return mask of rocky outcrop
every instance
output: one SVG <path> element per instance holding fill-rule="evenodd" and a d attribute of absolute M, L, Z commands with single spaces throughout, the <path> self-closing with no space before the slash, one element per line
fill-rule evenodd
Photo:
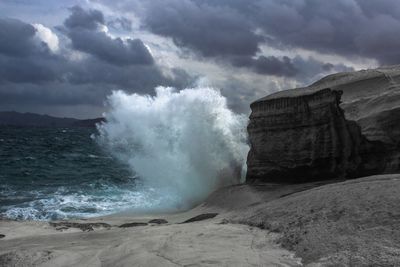
<path fill-rule="evenodd" d="M 382 173 L 391 173 L 400 171 L 400 66 L 373 70 L 335 74 L 326 77 L 308 87 L 282 91 L 260 99 L 251 104 L 252 111 L 248 128 L 251 149 L 248 156 L 247 181 L 299 182 L 337 178 L 351 178 Z"/>
<path fill-rule="evenodd" d="M 266 178 L 270 181 L 279 182 L 299 182 L 323 178 L 330 179 L 337 177 L 354 176 L 361 161 L 358 150 L 361 142 L 361 131 L 354 123 L 346 121 L 342 110 L 339 106 L 341 92 L 325 89 L 314 93 L 293 97 L 285 97 L 256 102 L 251 105 L 252 111 L 248 128 L 251 145 L 251 150 L 248 156 L 248 168 L 247 179 L 252 180 Z"/>
<path fill-rule="evenodd" d="M 400 189 L 400 174 L 364 177 L 354 180 L 328 184 L 270 200 L 266 199 L 267 195 L 275 195 L 276 188 L 291 188 L 305 184 L 278 186 L 273 190 L 263 191 L 251 189 L 265 187 L 248 185 L 242 187 L 242 193 L 246 190 L 254 192 L 260 195 L 258 202 L 247 206 L 239 215 L 234 215 L 227 220 L 234 222 L 251 225 L 280 235 L 278 243 L 285 248 L 296 252 L 296 256 L 302 257 L 303 266 L 400 266 L 400 250 L 398 245 L 400 241 L 400 197 L 398 193 Z M 221 189 L 220 193 L 224 193 Z"/>

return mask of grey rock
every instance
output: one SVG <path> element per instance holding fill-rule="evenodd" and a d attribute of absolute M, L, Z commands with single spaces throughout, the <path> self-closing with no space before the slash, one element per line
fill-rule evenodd
<path fill-rule="evenodd" d="M 50 222 L 49 224 L 55 228 L 60 231 L 65 230 L 69 228 L 77 228 L 83 231 L 93 231 L 95 227 L 96 228 L 103 228 L 110 229 L 111 227 L 112 226 L 106 223 L 97 222 L 91 223 L 83 223 L 73 222 L 63 221 L 61 222 Z"/>
<path fill-rule="evenodd" d="M 168 222 L 167 220 L 163 219 L 153 219 L 151 220 L 147 223 L 156 224 L 167 224 Z"/>
<path fill-rule="evenodd" d="M 182 221 L 182 225 L 184 223 L 189 223 L 205 220 L 213 218 L 217 216 L 219 214 L 217 213 L 204 213 L 206 214 L 201 214 L 191 218 L 183 222 Z"/>
<path fill-rule="evenodd" d="M 251 104 L 252 111 L 248 128 L 251 149 L 248 156 L 248 167 L 247 178 L 249 182 L 262 181 L 283 183 L 288 182 L 302 182 L 316 180 L 325 180 L 335 178 L 353 178 L 376 174 L 400 172 L 400 66 L 394 66 L 379 69 L 335 74 L 326 77 L 308 87 L 288 90 L 279 92 L 260 99 Z"/>
<path fill-rule="evenodd" d="M 145 226 L 149 225 L 147 223 L 137 222 L 134 222 L 130 223 L 126 223 L 119 226 L 119 228 L 127 228 L 141 226 Z"/>

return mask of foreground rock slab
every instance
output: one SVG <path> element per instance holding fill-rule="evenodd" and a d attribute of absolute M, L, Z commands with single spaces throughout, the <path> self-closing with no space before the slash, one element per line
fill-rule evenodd
<path fill-rule="evenodd" d="M 400 266 L 400 174 L 366 177 L 342 182 L 334 181 L 322 181 L 304 184 L 246 184 L 222 188 L 213 193 L 203 204 L 185 213 L 164 215 L 169 224 L 158 225 L 154 224 L 138 227 L 119 228 L 118 225 L 133 222 L 148 222 L 155 217 L 115 216 L 93 219 L 92 223 L 103 222 L 113 226 L 109 229 L 97 227 L 92 231 L 83 231 L 77 228 L 59 231 L 45 222 L 19 221 L 0 220 L 0 233 L 7 233 L 0 241 L 0 266 L 186 266 L 302 266 L 393 266 Z M 202 214 L 219 213 L 214 218 L 183 224 L 181 222 Z"/>
<path fill-rule="evenodd" d="M 233 221 L 255 226 L 275 233 L 282 234 L 278 241 L 283 247 L 296 252 L 296 255 L 302 258 L 304 264 L 312 264 L 309 266 L 400 266 L 400 175 L 382 175 L 362 178 L 317 187 L 278 198 L 274 200 L 257 204 L 247 208 L 245 212 L 237 213 L 232 216 Z"/>
<path fill-rule="evenodd" d="M 11 239 L 0 242 L 0 266 L 138 266 L 289 266 L 301 266 L 300 259 L 294 257 L 293 253 L 279 247 L 275 242 L 277 235 L 269 234 L 265 231 L 244 225 L 226 224 L 222 225 L 212 219 L 191 224 L 180 224 L 157 226 L 147 226 L 121 229 L 117 228 L 87 232 L 50 234 L 31 237 Z"/>

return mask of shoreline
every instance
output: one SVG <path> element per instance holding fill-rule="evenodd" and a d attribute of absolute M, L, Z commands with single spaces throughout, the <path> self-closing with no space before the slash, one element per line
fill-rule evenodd
<path fill-rule="evenodd" d="M 222 188 L 216 191 L 202 204 L 188 211 L 175 214 L 136 216 L 129 215 L 119 216 L 112 215 L 82 220 L 73 220 L 48 222 L 0 220 L 0 233 L 6 236 L 0 239 L 0 266 L 202 266 L 304 266 L 354 265 L 359 266 L 379 264 L 383 266 L 393 266 L 400 262 L 400 250 L 398 246 L 400 238 L 400 197 L 398 193 L 400 189 L 400 174 L 374 176 L 344 181 L 330 181 L 301 184 L 284 185 L 272 184 L 244 184 Z M 148 222 L 154 219 L 160 219 L 152 223 Z"/>
<path fill-rule="evenodd" d="M 253 186 L 243 184 L 218 189 L 206 201 L 190 210 L 178 213 L 138 215 L 122 213 L 83 219 L 59 221 L 24 221 L 0 220 L 0 233 L 5 233 L 5 237 L 0 240 L 0 251 L 5 252 L 0 255 L 0 266 L 17 264 L 33 264 L 41 266 L 68 266 L 79 265 L 108 266 L 115 262 L 117 266 L 173 266 L 191 264 L 202 266 L 260 266 L 264 264 L 286 266 L 301 266 L 301 260 L 291 252 L 279 246 L 276 240 L 281 236 L 252 226 L 230 222 L 230 217 L 249 205 L 254 205 L 259 199 L 259 195 L 253 193 Z M 119 254 L 129 244 L 136 248 L 131 253 L 123 256 Z M 122 247 L 115 252 L 115 257 L 109 255 L 110 243 L 114 247 Z M 111 260 L 106 264 L 103 260 L 95 259 L 99 253 Z M 199 215 L 211 215 L 198 221 L 189 221 Z M 161 219 L 167 222 L 160 224 L 148 222 L 155 219 Z M 76 245 L 84 251 L 75 252 Z M 131 223 L 135 226 L 120 227 Z M 106 245 L 97 245 L 97 241 Z M 120 262 L 125 257 L 130 259 Z M 277 186 L 271 185 L 268 190 Z M 282 191 L 287 194 L 287 189 Z"/>
<path fill-rule="evenodd" d="M 203 207 L 199 206 L 182 213 L 158 215 L 139 216 L 129 215 L 121 216 L 113 215 L 88 219 L 60 221 L 70 223 L 76 223 L 76 226 L 62 227 L 64 225 L 52 226 L 53 222 L 25 221 L 0 221 L 0 233 L 6 233 L 6 237 L 0 240 L 0 251 L 4 251 L 0 257 L 0 266 L 32 266 L 92 266 L 181 266 L 193 264 L 197 266 L 260 266 L 264 264 L 275 266 L 301 266 L 300 259 L 295 257 L 293 252 L 288 251 L 276 244 L 277 234 L 269 233 L 257 228 L 241 224 L 227 223 L 224 217 L 228 214 L 217 208 Z M 203 214 L 211 214 L 210 218 L 198 221 L 182 223 Z M 140 225 L 154 219 L 163 219 L 168 223 Z M 90 231 L 85 226 L 94 225 Z M 134 226 L 121 227 L 130 224 Z"/>

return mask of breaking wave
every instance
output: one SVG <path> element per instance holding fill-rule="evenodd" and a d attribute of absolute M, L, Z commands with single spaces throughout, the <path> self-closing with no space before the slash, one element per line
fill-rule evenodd
<path fill-rule="evenodd" d="M 114 156 L 124 163 L 128 164 L 131 169 L 141 180 L 143 184 L 142 190 L 152 191 L 151 195 L 160 199 L 159 203 L 166 209 L 180 210 L 189 208 L 203 200 L 214 190 L 221 186 L 238 183 L 244 180 L 246 155 L 248 151 L 246 127 L 247 123 L 247 116 L 235 114 L 228 108 L 226 98 L 221 95 L 219 91 L 212 88 L 191 88 L 178 91 L 172 88 L 158 86 L 155 90 L 155 96 L 134 94 L 128 94 L 122 91 L 114 91 L 107 100 L 109 111 L 105 113 L 106 122 L 98 125 L 99 134 L 95 139 Z M 135 203 L 134 207 L 140 207 L 140 203 Z"/>

